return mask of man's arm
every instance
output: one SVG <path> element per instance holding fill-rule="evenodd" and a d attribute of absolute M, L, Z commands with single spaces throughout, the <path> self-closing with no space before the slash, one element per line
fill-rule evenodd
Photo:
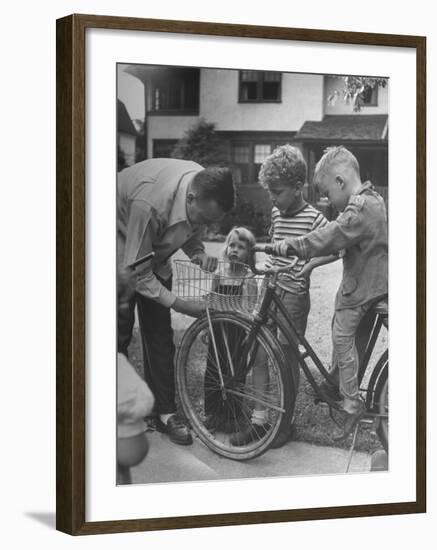
<path fill-rule="evenodd" d="M 203 243 L 200 239 L 197 234 L 195 234 L 181 247 L 183 251 L 190 259 L 194 256 L 205 252 L 205 247 Z"/>
<path fill-rule="evenodd" d="M 126 241 L 123 261 L 124 265 L 131 265 L 138 259 L 153 251 L 153 242 L 158 232 L 159 226 L 159 221 L 153 209 L 147 203 L 140 201 L 133 201 L 130 208 L 128 224 L 126 230 Z M 171 307 L 177 297 L 164 287 L 158 280 L 152 270 L 152 262 L 147 262 L 136 269 L 136 291 L 148 298 L 156 301 L 166 307 Z"/>
<path fill-rule="evenodd" d="M 154 212 L 147 204 L 134 202 L 131 207 L 126 236 L 126 243 L 124 257 L 124 265 L 131 265 L 138 259 L 153 251 L 153 242 L 159 230 L 159 221 Z M 174 294 L 162 285 L 153 272 L 152 267 L 152 262 L 147 262 L 136 269 L 136 291 L 146 297 L 155 301 L 168 308 L 171 308 L 178 312 L 192 316 L 199 316 L 205 311 L 205 304 L 202 302 L 194 302 L 180 299 Z"/>
<path fill-rule="evenodd" d="M 186 255 L 190 258 L 193 263 L 200 265 L 203 270 L 213 272 L 217 268 L 218 260 L 216 257 L 210 256 L 206 253 L 205 248 L 203 242 L 199 239 L 197 235 L 193 235 L 182 247 L 182 249 Z"/>

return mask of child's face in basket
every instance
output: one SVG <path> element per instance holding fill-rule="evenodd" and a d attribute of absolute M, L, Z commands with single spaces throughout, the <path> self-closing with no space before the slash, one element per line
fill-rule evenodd
<path fill-rule="evenodd" d="M 226 249 L 226 257 L 231 261 L 239 262 L 243 263 L 247 263 L 248 258 L 249 254 L 249 247 L 248 243 L 241 239 L 236 235 L 232 235 Z"/>

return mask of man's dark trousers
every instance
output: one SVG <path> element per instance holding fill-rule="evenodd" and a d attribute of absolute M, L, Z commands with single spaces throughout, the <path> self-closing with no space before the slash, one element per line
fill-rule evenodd
<path fill-rule="evenodd" d="M 159 414 L 167 414 L 176 412 L 175 397 L 174 363 L 175 349 L 173 338 L 173 331 L 171 325 L 171 318 L 170 309 L 137 293 L 136 297 L 143 351 L 144 377 L 155 398 L 155 411 Z M 167 281 L 157 278 L 170 291 L 173 283 L 171 277 Z"/>

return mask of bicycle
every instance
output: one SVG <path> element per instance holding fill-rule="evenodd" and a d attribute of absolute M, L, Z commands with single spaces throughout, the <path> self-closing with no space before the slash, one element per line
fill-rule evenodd
<path fill-rule="evenodd" d="M 295 379 L 287 366 L 287 359 L 277 337 L 278 329 L 283 334 L 313 390 L 316 403 L 325 402 L 331 411 L 341 409 L 341 405 L 320 387 L 307 363 L 310 359 L 325 381 L 334 386 L 335 382 L 306 338 L 298 334 L 288 313 L 281 301 L 278 292 L 281 287 L 280 275 L 292 268 L 293 264 L 284 267 L 259 270 L 253 265 L 247 267 L 243 277 L 257 281 L 257 295 L 247 295 L 243 291 L 234 296 L 214 290 L 214 274 L 207 274 L 188 262 L 175 261 L 181 296 L 207 300 L 206 315 L 194 322 L 185 333 L 176 356 L 176 380 L 181 407 L 195 434 L 215 453 L 235 460 L 245 460 L 259 456 L 268 450 L 282 429 L 289 427 L 293 415 L 297 391 Z M 376 431 L 384 449 L 388 451 L 388 352 L 386 348 L 371 372 L 367 386 L 359 390 L 365 395 L 366 413 L 364 419 L 376 422 Z M 374 321 L 363 348 L 358 375 L 360 386 L 365 377 L 376 342 L 383 326 L 388 329 L 387 303 L 380 302 L 373 307 Z M 268 420 L 263 426 L 263 433 L 244 445 L 233 445 L 231 435 L 247 427 L 256 403 L 268 411 Z M 267 359 L 263 367 L 268 372 L 263 387 L 256 380 L 258 367 L 256 360 L 260 354 Z M 207 401 L 213 396 L 212 405 Z"/>

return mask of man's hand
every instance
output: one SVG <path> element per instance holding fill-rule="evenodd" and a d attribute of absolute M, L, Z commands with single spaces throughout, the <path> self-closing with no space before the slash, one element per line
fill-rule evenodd
<path fill-rule="evenodd" d="M 194 317 L 200 317 L 205 313 L 206 309 L 206 304 L 204 301 L 184 300 L 180 298 L 176 298 L 176 299 L 172 306 L 172 309 L 177 312 Z"/>
<path fill-rule="evenodd" d="M 200 266 L 202 270 L 210 272 L 214 272 L 216 269 L 218 264 L 218 260 L 216 257 L 210 256 L 205 252 L 198 252 L 191 258 L 191 262 L 196 264 Z"/>
<path fill-rule="evenodd" d="M 128 302 L 135 292 L 136 284 L 136 275 L 134 270 L 129 267 L 118 266 L 117 271 L 117 277 L 118 297 L 120 302 Z"/>

